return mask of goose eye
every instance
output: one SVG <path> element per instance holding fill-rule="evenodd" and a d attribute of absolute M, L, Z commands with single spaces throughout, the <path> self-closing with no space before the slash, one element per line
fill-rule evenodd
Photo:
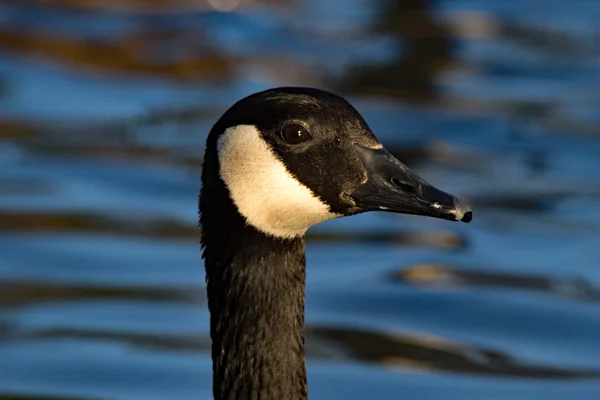
<path fill-rule="evenodd" d="M 310 139 L 311 137 L 307 129 L 301 125 L 297 124 L 291 124 L 286 126 L 282 129 L 281 136 L 283 140 L 289 144 L 296 145 L 304 142 Z"/>

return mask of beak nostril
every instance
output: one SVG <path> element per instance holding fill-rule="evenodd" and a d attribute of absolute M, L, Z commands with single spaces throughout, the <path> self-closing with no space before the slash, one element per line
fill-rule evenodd
<path fill-rule="evenodd" d="M 402 190 L 410 194 L 416 194 L 417 192 L 416 188 L 412 185 L 404 182 L 399 181 L 399 180 L 393 177 L 390 180 L 391 183 Z"/>

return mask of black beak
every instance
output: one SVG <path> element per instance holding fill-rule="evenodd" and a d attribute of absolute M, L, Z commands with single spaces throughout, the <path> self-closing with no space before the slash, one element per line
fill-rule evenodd
<path fill-rule="evenodd" d="M 422 179 L 383 148 L 373 149 L 356 145 L 358 152 L 367 170 L 367 178 L 366 182 L 348 194 L 361 211 L 372 211 L 376 210 L 433 217 L 455 221 L 470 222 L 472 218 L 472 210 L 463 200 L 437 189 Z"/>

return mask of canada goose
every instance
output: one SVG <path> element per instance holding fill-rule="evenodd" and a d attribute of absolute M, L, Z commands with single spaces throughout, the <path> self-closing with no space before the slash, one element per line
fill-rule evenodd
<path fill-rule="evenodd" d="M 199 203 L 203 253 L 206 272 L 213 368 L 213 396 L 217 400 L 232 399 L 306 399 L 308 395 L 304 356 L 304 345 L 305 233 L 310 226 L 334 218 L 375 210 L 421 215 L 470 222 L 472 218 L 471 208 L 462 201 L 431 186 L 385 150 L 356 109 L 340 96 L 321 90 L 306 88 L 276 88 L 251 95 L 235 103 L 214 125 L 207 138 Z"/>

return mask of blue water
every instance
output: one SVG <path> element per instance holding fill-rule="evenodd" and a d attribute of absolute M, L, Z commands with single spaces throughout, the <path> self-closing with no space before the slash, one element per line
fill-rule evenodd
<path fill-rule="evenodd" d="M 228 106 L 246 94 L 278 85 L 320 86 L 344 94 L 357 106 L 385 146 L 436 186 L 471 199 L 475 218 L 469 225 L 424 218 L 374 213 L 328 222 L 309 230 L 306 313 L 307 363 L 311 399 L 600 399 L 600 68 L 599 3 L 589 0 L 538 1 L 474 0 L 419 1 L 309 0 L 266 2 L 163 2 L 139 0 L 35 2 L 0 2 L 0 399 L 211 399 L 210 337 L 196 210 L 204 142 L 212 124 Z M 218 12 L 209 5 L 243 4 L 232 12 Z"/>

